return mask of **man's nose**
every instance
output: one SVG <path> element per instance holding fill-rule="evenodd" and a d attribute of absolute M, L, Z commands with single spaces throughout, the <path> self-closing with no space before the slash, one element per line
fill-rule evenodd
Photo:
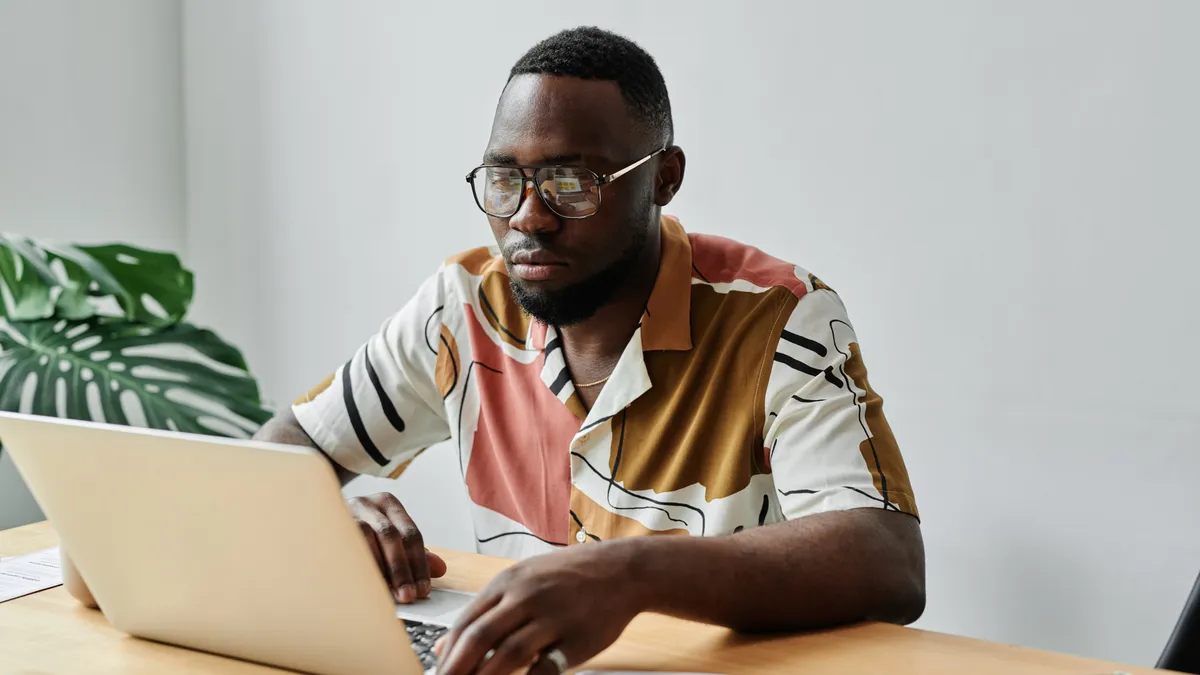
<path fill-rule="evenodd" d="M 559 217 L 549 210 L 538 193 L 537 188 L 532 179 L 526 178 L 524 185 L 525 192 L 519 209 L 509 220 L 509 227 L 526 234 L 541 234 L 557 231 L 561 224 Z"/>

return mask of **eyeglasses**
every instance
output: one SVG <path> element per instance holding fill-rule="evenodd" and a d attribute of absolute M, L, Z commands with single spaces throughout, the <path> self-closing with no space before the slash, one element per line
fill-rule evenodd
<path fill-rule="evenodd" d="M 569 219 L 581 219 L 597 214 L 601 201 L 601 187 L 632 171 L 666 149 L 662 148 L 611 174 L 599 175 L 586 168 L 571 166 L 541 166 L 527 167 L 504 165 L 482 165 L 472 170 L 466 177 L 478 207 L 489 216 L 508 219 L 518 211 L 526 193 L 525 185 L 529 181 L 547 208 L 558 216 Z"/>

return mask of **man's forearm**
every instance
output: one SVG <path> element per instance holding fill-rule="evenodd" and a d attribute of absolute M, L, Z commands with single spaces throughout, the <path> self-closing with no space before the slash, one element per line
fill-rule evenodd
<path fill-rule="evenodd" d="M 254 440 L 312 448 L 324 452 L 303 429 L 290 409 L 286 409 L 278 413 L 262 426 L 253 436 Z M 344 486 L 357 475 L 345 469 L 326 455 L 326 459 L 330 462 L 341 485 Z"/>
<path fill-rule="evenodd" d="M 918 619 L 924 608 L 924 557 L 918 521 L 908 515 L 872 509 L 863 509 L 818 515 L 722 537 L 653 536 L 611 542 L 626 549 L 624 558 L 632 567 L 631 577 L 643 599 L 643 609 L 748 631 L 799 630 L 870 620 L 907 624 Z"/>

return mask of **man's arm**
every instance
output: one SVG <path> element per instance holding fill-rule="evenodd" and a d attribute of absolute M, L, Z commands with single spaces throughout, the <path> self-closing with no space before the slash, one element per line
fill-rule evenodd
<path fill-rule="evenodd" d="M 654 536 L 628 538 L 579 546 L 524 561 L 499 574 L 465 613 L 437 651 L 445 657 L 438 673 L 454 675 L 477 672 L 481 675 L 504 673 L 527 666 L 549 647 L 560 649 L 570 664 L 580 664 L 608 646 L 638 612 L 651 611 L 747 631 L 795 631 L 871 620 L 905 624 L 917 620 L 925 606 L 924 549 L 917 519 L 909 515 L 874 507 L 824 513 L 720 537 Z M 533 672 L 552 671 L 544 665 Z"/>
<path fill-rule="evenodd" d="M 291 408 L 286 408 L 266 422 L 254 436 L 254 440 L 312 448 L 319 450 L 332 465 L 340 483 L 343 487 L 358 475 L 346 469 L 330 458 L 316 443 L 300 425 Z"/>
<path fill-rule="evenodd" d="M 925 607 L 925 571 L 923 542 L 918 521 L 910 515 L 879 509 L 854 509 L 825 513 L 723 537 L 708 538 L 652 537 L 627 540 L 629 558 L 640 572 L 631 576 L 645 593 L 645 609 L 747 631 L 801 630 L 867 620 L 907 624 L 919 619 Z"/>
<path fill-rule="evenodd" d="M 748 630 L 802 629 L 863 620 L 909 623 L 919 617 L 924 607 L 924 551 L 911 484 L 898 445 L 883 412 L 882 399 L 869 382 L 858 339 L 840 297 L 810 279 L 813 288 L 799 300 L 773 350 L 763 412 L 768 420 L 763 439 L 783 522 L 722 538 L 686 542 L 640 541 L 647 564 L 649 601 L 654 609 Z M 686 569 L 672 569 L 672 560 L 689 560 Z M 718 583 L 722 579 L 737 579 L 737 584 Z M 710 590 L 704 591 L 705 580 L 713 582 Z"/>

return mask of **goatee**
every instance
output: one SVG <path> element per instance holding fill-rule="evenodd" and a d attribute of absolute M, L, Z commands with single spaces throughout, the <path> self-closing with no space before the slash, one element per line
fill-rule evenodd
<path fill-rule="evenodd" d="M 618 259 L 592 276 L 561 289 L 550 291 L 535 290 L 510 275 L 510 285 L 513 297 L 522 309 L 539 322 L 556 327 L 567 326 L 589 319 L 612 298 L 630 276 L 644 250 L 648 236 L 645 230 L 639 229 Z"/>

